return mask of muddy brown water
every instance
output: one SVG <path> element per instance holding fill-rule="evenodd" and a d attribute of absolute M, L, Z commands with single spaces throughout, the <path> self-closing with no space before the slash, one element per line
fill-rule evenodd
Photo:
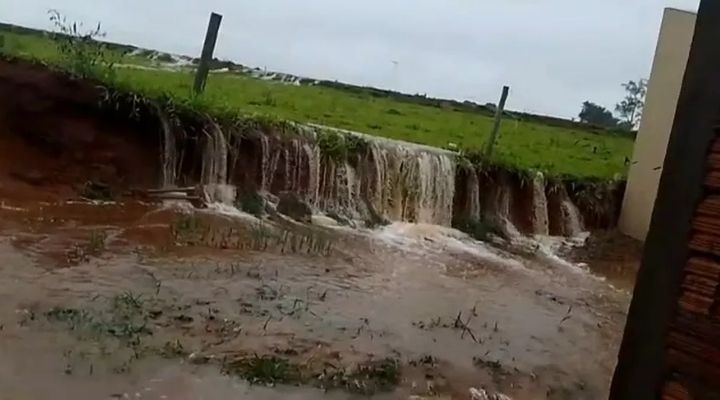
<path fill-rule="evenodd" d="M 606 398 L 630 295 L 604 278 L 567 263 L 555 262 L 546 257 L 520 256 L 470 240 L 455 230 L 427 225 L 395 224 L 373 231 L 354 231 L 347 228 L 323 228 L 335 241 L 328 255 L 277 250 L 227 250 L 196 246 L 181 246 L 169 232 L 178 215 L 149 204 L 43 204 L 27 206 L 3 204 L 0 208 L 0 381 L 4 398 L 42 399 L 55 398 L 90 399 L 121 398 L 168 399 L 339 399 L 368 398 L 342 390 L 323 391 L 312 386 L 255 385 L 223 371 L 222 365 L 233 358 L 277 356 L 318 374 L 328 370 L 350 370 L 371 361 L 389 358 L 399 361 L 401 378 L 396 387 L 373 394 L 376 399 L 439 398 L 467 399 L 468 387 L 485 387 L 521 399 L 595 399 Z M 141 328 L 153 334 L 128 336 L 139 342 L 130 346 L 120 338 L 91 332 L 79 319 L 54 321 L 47 316 L 54 310 L 79 310 L 95 322 L 114 312 L 110 305 L 119 298 L 132 300 L 148 317 Z M 172 358 L 153 350 L 137 354 L 139 348 L 167 349 L 168 343 L 181 348 Z"/>

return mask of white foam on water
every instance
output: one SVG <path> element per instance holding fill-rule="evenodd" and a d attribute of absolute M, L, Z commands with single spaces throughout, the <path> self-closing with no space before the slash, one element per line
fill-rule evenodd
<path fill-rule="evenodd" d="M 329 227 L 338 227 L 339 223 L 334 219 L 324 215 L 319 215 L 315 214 L 311 216 L 312 223 L 313 225 Z"/>
<path fill-rule="evenodd" d="M 0 209 L 6 210 L 9 211 L 23 212 L 27 211 L 27 209 L 16 207 L 10 206 L 5 204 L 4 201 L 2 202 L 0 202 Z"/>
<path fill-rule="evenodd" d="M 231 205 L 220 202 L 214 202 L 207 204 L 207 208 L 201 209 L 197 208 L 188 201 L 184 200 L 171 199 L 173 200 L 163 200 L 162 205 L 159 209 L 149 212 L 149 214 L 165 210 L 171 210 L 185 214 L 202 213 L 202 212 L 240 219 L 254 223 L 263 221 L 255 216 L 242 211 Z"/>
<path fill-rule="evenodd" d="M 437 225 L 396 222 L 374 233 L 374 237 L 384 242 L 400 248 L 405 251 L 420 253 L 440 253 L 444 252 L 468 254 L 482 261 L 513 269 L 520 269 L 527 270 L 521 261 L 504 255 L 493 249 L 483 242 L 472 239 L 467 234 L 452 228 Z"/>
<path fill-rule="evenodd" d="M 164 210 L 168 209 L 181 212 L 187 214 L 194 212 L 196 210 L 194 206 L 187 200 L 172 199 L 170 200 L 163 200 L 162 205 L 159 210 Z"/>
<path fill-rule="evenodd" d="M 219 203 L 227 205 L 232 205 L 236 198 L 237 188 L 233 185 L 218 183 L 211 184 L 203 185 L 203 193 L 206 197 L 209 203 Z"/>
<path fill-rule="evenodd" d="M 69 200 L 64 203 L 67 204 L 75 205 L 73 204 L 88 205 L 120 205 L 120 206 L 124 205 L 123 203 L 119 203 L 115 201 L 102 200 L 85 199 L 81 200 Z"/>
<path fill-rule="evenodd" d="M 257 217 L 253 215 L 240 210 L 233 206 L 224 203 L 216 202 L 208 204 L 206 209 L 198 211 L 203 211 L 244 220 L 245 221 L 257 223 L 263 221 Z"/>
<path fill-rule="evenodd" d="M 592 274 L 586 263 L 574 263 L 564 259 L 557 254 L 561 247 L 582 247 L 590 233 L 584 232 L 571 238 L 553 236 L 535 235 L 532 239 L 536 245 L 537 250 L 536 255 L 543 261 L 551 265 L 562 268 L 577 273 L 589 276 L 604 282 L 605 278 Z"/>

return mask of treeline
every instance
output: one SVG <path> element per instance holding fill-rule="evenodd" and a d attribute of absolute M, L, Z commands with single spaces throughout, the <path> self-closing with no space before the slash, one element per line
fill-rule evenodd
<path fill-rule="evenodd" d="M 617 129 L 627 131 L 633 131 L 639 127 L 644 109 L 648 81 L 644 78 L 637 81 L 631 80 L 620 85 L 625 89 L 626 93 L 625 97 L 615 105 L 615 110 L 617 117 L 609 110 L 602 106 L 590 101 L 583 102 L 581 110 L 578 116 L 581 122 L 611 129 Z"/>

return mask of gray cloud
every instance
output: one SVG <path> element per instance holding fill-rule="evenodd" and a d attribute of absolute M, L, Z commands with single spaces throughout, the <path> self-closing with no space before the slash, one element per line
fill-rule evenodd
<path fill-rule="evenodd" d="M 101 21 L 111 40 L 185 54 L 198 54 L 209 12 L 216 11 L 225 15 L 216 55 L 249 65 L 314 77 L 396 89 L 401 91 L 493 103 L 504 83 L 513 87 L 508 105 L 512 109 L 571 117 L 577 114 L 583 100 L 592 100 L 610 107 L 622 96 L 621 82 L 648 76 L 663 9 L 666 5 L 695 11 L 700 0 L 612 0 L 598 1 L 576 0 L 414 0 L 271 0 L 253 1 L 213 0 L 202 2 L 194 0 L 36 0 L 20 3 L 16 0 L 0 0 L 3 21 L 48 29 L 46 10 L 55 7 L 72 19 L 92 24 Z"/>

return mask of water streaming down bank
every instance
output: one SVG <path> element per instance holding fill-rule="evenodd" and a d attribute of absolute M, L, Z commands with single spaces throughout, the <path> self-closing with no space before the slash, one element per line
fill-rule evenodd
<path fill-rule="evenodd" d="M 177 156 L 177 146 L 174 132 L 170 121 L 165 112 L 156 106 L 156 112 L 159 118 L 161 126 L 163 139 L 161 144 L 162 148 L 161 182 L 163 188 L 169 188 L 173 186 L 177 179 L 176 175 L 178 163 Z"/>
<path fill-rule="evenodd" d="M 163 122 L 163 143 L 161 155 L 163 185 L 170 188 L 181 180 L 186 184 L 193 182 L 205 185 L 206 196 L 212 201 L 232 204 L 245 193 L 256 192 L 272 195 L 290 191 L 297 194 L 317 211 L 360 222 L 381 220 L 423 223 L 451 226 L 463 219 L 489 222 L 509 237 L 527 234 L 576 236 L 585 230 L 582 214 L 563 185 L 551 185 L 539 174 L 531 179 L 519 179 L 505 170 L 484 170 L 461 163 L 457 154 L 446 150 L 352 133 L 328 131 L 315 127 L 300 126 L 296 135 L 280 134 L 259 130 L 234 136 L 213 122 L 209 123 L 195 142 L 174 135 L 169 123 Z M 351 135 L 365 144 L 338 156 L 322 148 L 317 135 L 336 134 L 348 141 Z M 177 154 L 194 154 L 198 160 Z"/>
<path fill-rule="evenodd" d="M 370 184 L 367 197 L 372 206 L 387 219 L 395 221 L 404 221 L 445 225 L 450 225 L 452 220 L 452 208 L 454 193 L 456 161 L 451 153 L 426 149 L 384 140 L 374 140 L 369 147 L 369 153 L 363 162 L 367 165 L 363 169 L 370 169 L 369 174 L 363 179 L 368 179 Z"/>
<path fill-rule="evenodd" d="M 538 235 L 550 235 L 549 222 L 548 207 L 546 191 L 546 183 L 542 174 L 538 173 L 532 178 L 532 215 L 532 232 Z"/>
<path fill-rule="evenodd" d="M 571 200 L 565 192 L 560 201 L 561 216 L 560 219 L 563 224 L 563 232 L 565 236 L 576 236 L 583 232 L 584 228 L 584 225 L 582 221 L 582 217 L 576 205 Z"/>

